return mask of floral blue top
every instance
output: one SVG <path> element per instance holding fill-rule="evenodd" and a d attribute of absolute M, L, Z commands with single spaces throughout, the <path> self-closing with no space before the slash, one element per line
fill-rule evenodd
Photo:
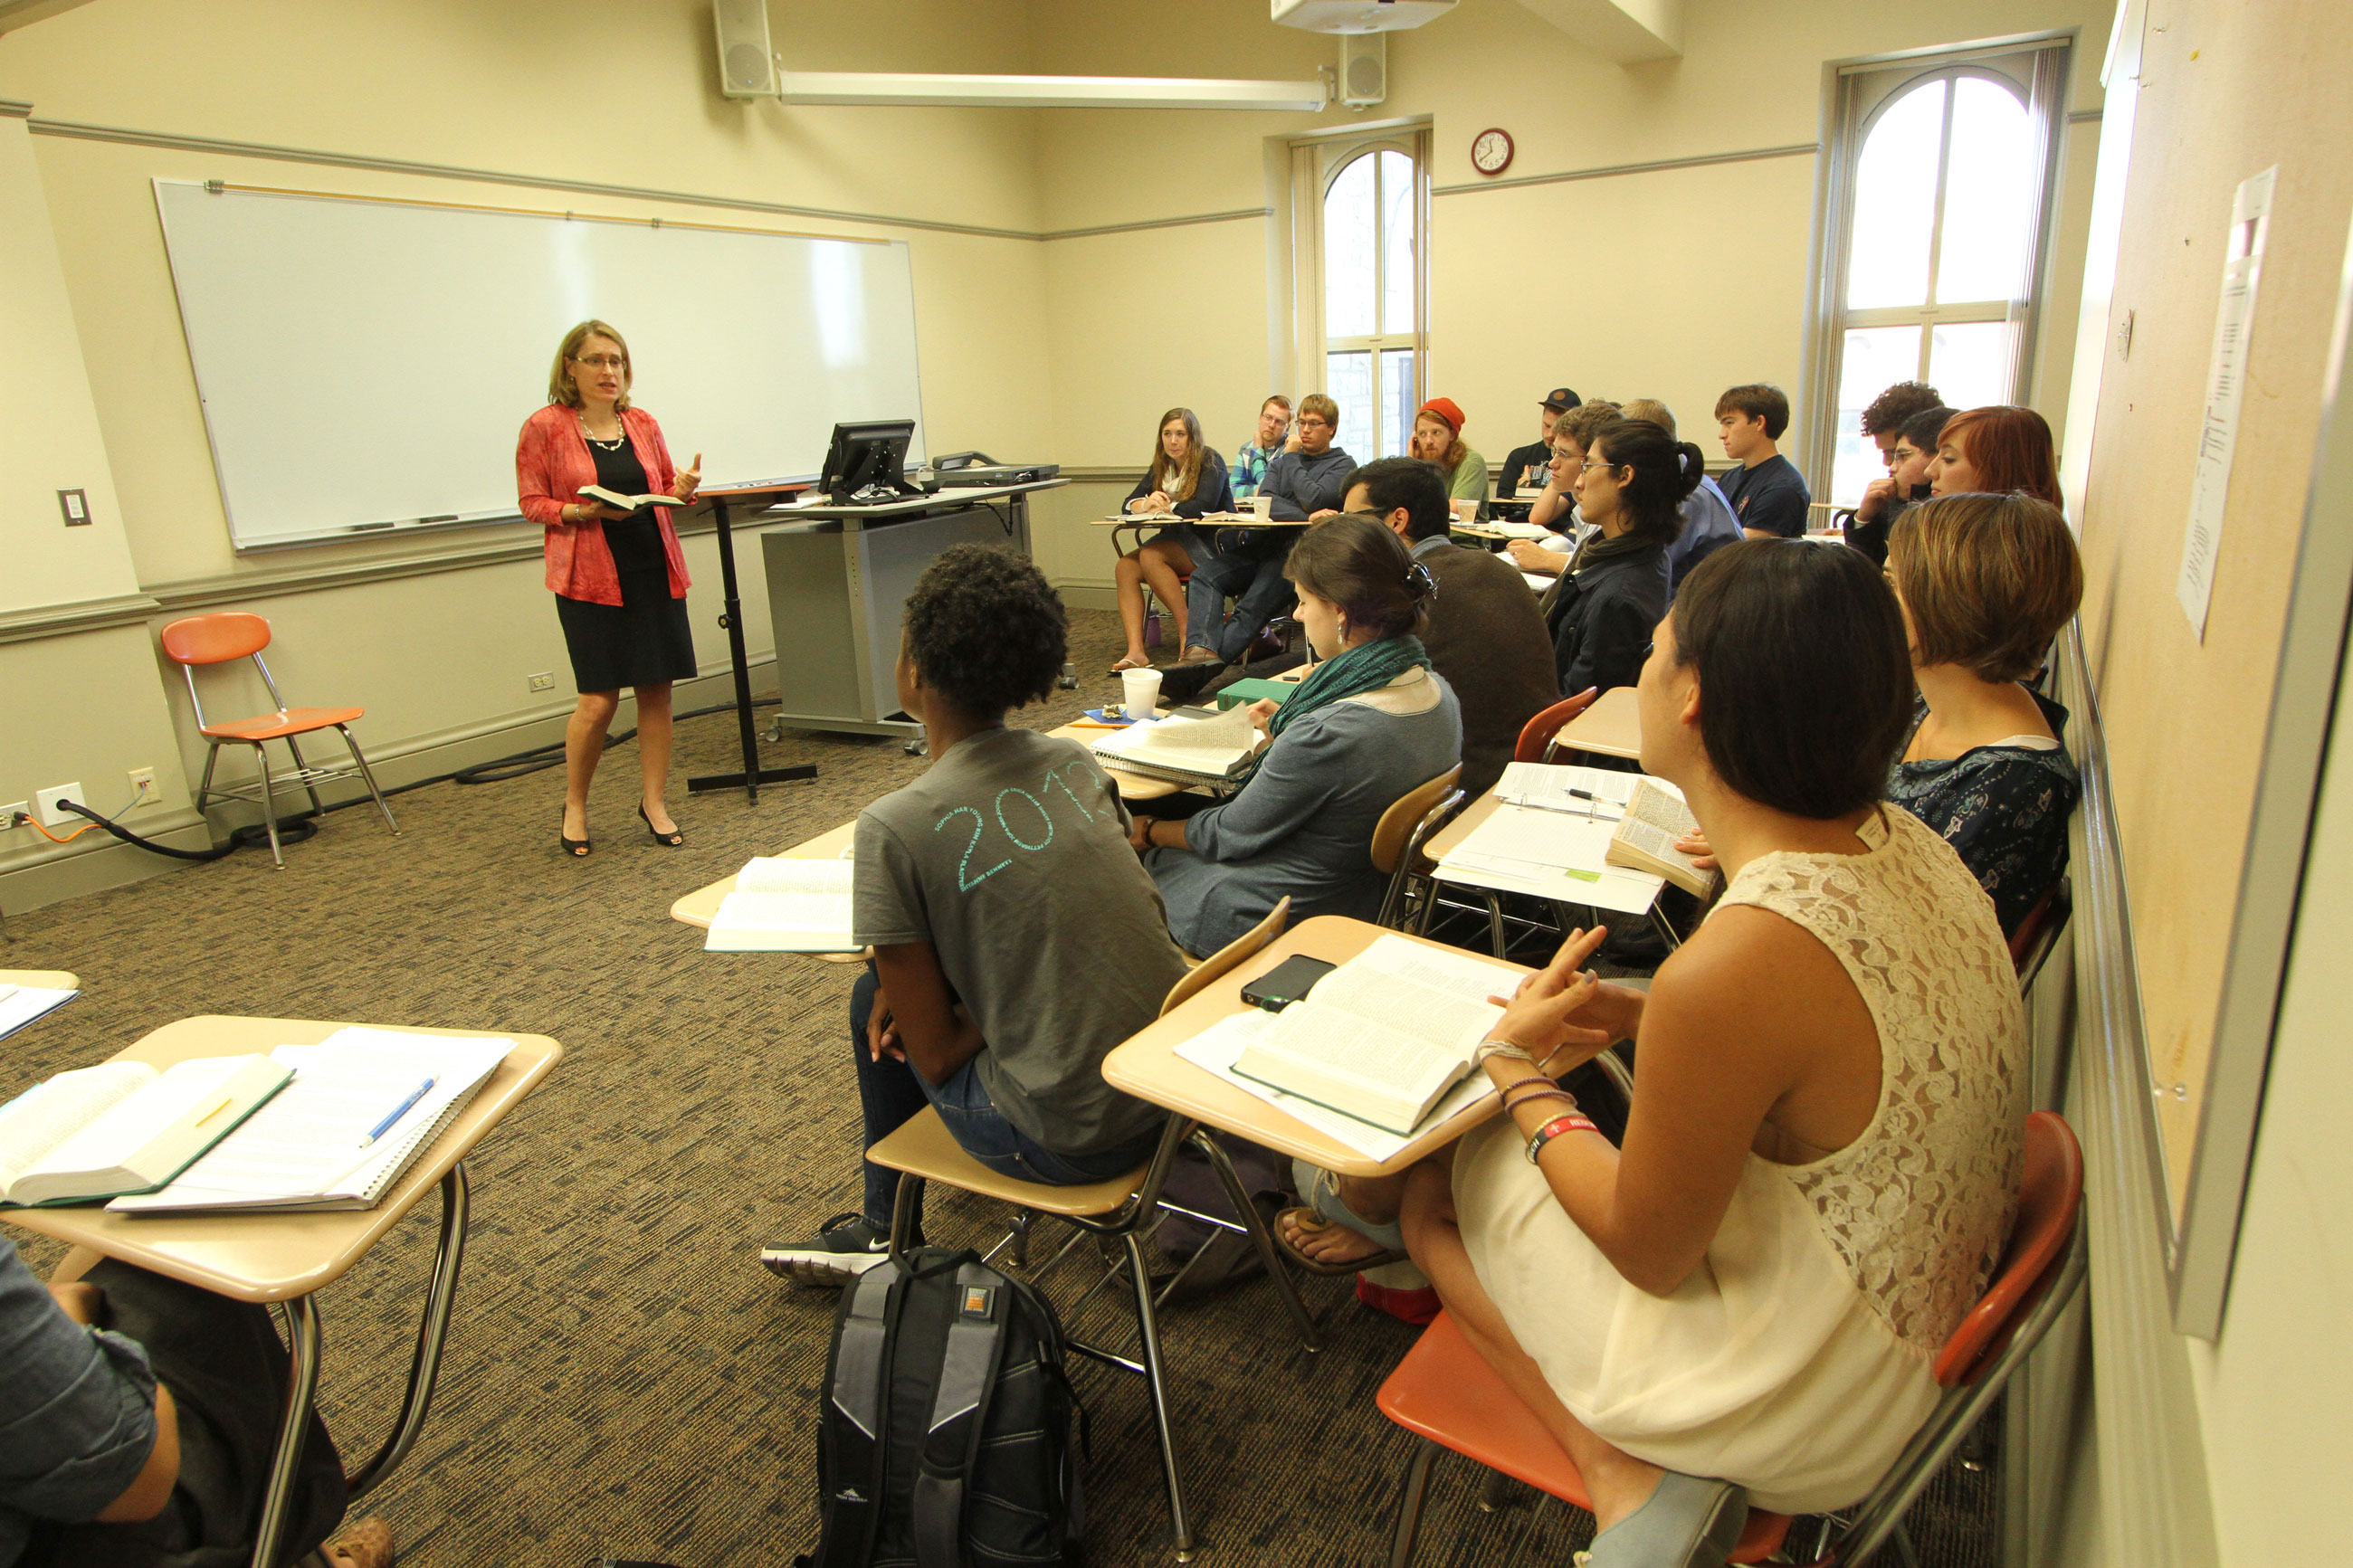
<path fill-rule="evenodd" d="M 1996 744 L 1973 748 L 1957 758 L 1897 763 L 1891 771 L 1887 798 L 1914 814 L 1950 843 L 1991 899 L 2005 936 L 2014 935 L 2021 922 L 2065 870 L 2069 856 L 2067 822 L 2081 792 L 2077 771 L 2065 750 Z M 2032 694 L 2053 734 L 2063 738 L 2068 711 L 2049 698 Z M 1916 706 L 1913 732 L 1928 712 L 1923 700 Z"/>

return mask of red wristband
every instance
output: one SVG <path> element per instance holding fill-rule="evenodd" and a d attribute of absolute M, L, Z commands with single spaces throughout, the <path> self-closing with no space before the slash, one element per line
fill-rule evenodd
<path fill-rule="evenodd" d="M 1564 1115 L 1544 1124 L 1529 1138 L 1525 1152 L 1526 1158 L 1532 1164 L 1536 1163 L 1543 1147 L 1555 1138 L 1570 1131 L 1599 1131 L 1598 1126 L 1583 1115 Z"/>

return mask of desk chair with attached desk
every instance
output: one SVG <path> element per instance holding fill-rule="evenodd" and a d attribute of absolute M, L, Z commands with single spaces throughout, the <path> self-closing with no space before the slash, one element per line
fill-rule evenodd
<path fill-rule="evenodd" d="M 1843 1515 L 1824 1517 L 1810 1555 L 1776 1560 L 1806 1562 L 1818 1568 L 1864 1563 L 1893 1537 L 1906 1562 L 1916 1561 L 1903 1530 L 1903 1517 L 2067 1306 L 2084 1278 L 2089 1255 L 2081 1215 L 2084 1168 L 2079 1144 L 2064 1120 L 2040 1110 L 2027 1117 L 2021 1207 L 2003 1257 L 1986 1292 L 1948 1338 L 1931 1371 L 1943 1394 L 1929 1417 L 1868 1498 Z M 1409 1568 L 1413 1561 L 1431 1462 L 1440 1447 L 1451 1449 L 1588 1511 L 1590 1498 L 1575 1464 L 1446 1314 L 1440 1313 L 1379 1391 L 1377 1405 L 1390 1419 L 1424 1438 L 1409 1464 L 1389 1568 Z M 1731 1563 L 1755 1563 L 1782 1552 L 1792 1517 L 1753 1508 Z"/>
<path fill-rule="evenodd" d="M 902 1173 L 892 1218 L 892 1250 L 902 1252 L 911 1238 L 915 1197 L 934 1180 L 1016 1207 L 1013 1228 L 985 1255 L 990 1259 L 1012 1247 L 1016 1263 L 1026 1268 L 1029 1231 L 1037 1215 L 1061 1219 L 1081 1233 L 1031 1274 L 1035 1279 L 1060 1262 L 1085 1234 L 1117 1241 L 1124 1255 L 1078 1300 L 1082 1301 L 1124 1270 L 1129 1276 L 1139 1339 L 1139 1360 L 1072 1337 L 1070 1349 L 1145 1378 L 1161 1457 L 1177 1560 L 1189 1562 L 1194 1545 L 1173 1444 L 1173 1428 L 1155 1311 L 1175 1279 L 1155 1297 L 1142 1246 L 1148 1224 L 1164 1206 L 1160 1192 L 1180 1147 L 1189 1140 L 1206 1154 L 1240 1219 L 1239 1224 L 1213 1215 L 1182 1211 L 1221 1229 L 1245 1231 L 1252 1237 L 1269 1278 L 1283 1296 L 1310 1350 L 1318 1343 L 1304 1305 L 1279 1264 L 1273 1243 L 1223 1150 L 1209 1134 L 1182 1117 L 1173 1115 L 1150 1161 L 1124 1175 L 1087 1184 L 1056 1186 L 1002 1176 L 980 1164 L 959 1146 L 934 1110 L 928 1107 L 864 1152 L 868 1161 Z M 1161 1007 L 1163 1016 L 1257 953 L 1281 935 L 1290 912 L 1286 897 L 1255 928 L 1187 972 L 1171 989 Z"/>
<path fill-rule="evenodd" d="M 1459 764 L 1402 795 L 1383 815 L 1376 826 L 1369 851 L 1375 868 L 1390 879 L 1377 923 L 1406 930 L 1409 919 L 1417 931 L 1427 928 L 1435 889 L 1430 876 L 1435 868 L 1422 855 L 1423 847 L 1462 806 L 1467 796 L 1456 784 L 1462 767 Z"/>
<path fill-rule="evenodd" d="M 265 742 L 282 740 L 293 761 L 293 772 L 281 782 L 306 790 L 315 813 L 324 810 L 316 785 L 353 776 L 361 778 L 390 830 L 397 836 L 399 830 L 347 723 L 364 715 L 363 708 L 287 708 L 260 654 L 272 639 L 268 620 L 251 613 L 226 612 L 179 619 L 164 627 L 160 640 L 165 654 L 182 668 L 199 730 L 208 742 L 206 763 L 194 804 L 200 814 L 209 795 L 252 800 L 260 805 L 275 866 L 284 868 L 274 797 L 280 781 L 274 781 Z M 193 670 L 196 666 L 221 664 L 249 657 L 277 710 L 273 713 L 243 720 L 207 721 Z M 218 750 L 225 742 L 252 746 L 261 779 L 258 787 L 213 785 Z M 296 737 L 331 728 L 339 732 L 351 756 L 351 766 L 307 764 Z"/>

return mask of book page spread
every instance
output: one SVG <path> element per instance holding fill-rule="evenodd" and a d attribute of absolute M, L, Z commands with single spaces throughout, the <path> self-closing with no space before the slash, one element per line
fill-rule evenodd
<path fill-rule="evenodd" d="M 1234 1063 L 1261 1030 L 1280 1016 L 1254 1010 L 1223 1018 L 1199 1035 L 1173 1047 L 1175 1054 L 1297 1120 L 1367 1159 L 1379 1162 L 1395 1158 L 1411 1140 L 1234 1072 Z M 1494 1091 L 1482 1073 L 1460 1081 L 1433 1107 L 1427 1121 L 1434 1125 L 1454 1116 Z"/>
<path fill-rule="evenodd" d="M 744 892 L 850 896 L 854 884 L 854 865 L 846 858 L 799 858 L 788 857 L 754 857 L 737 874 L 735 890 Z"/>
<path fill-rule="evenodd" d="M 0 1107 L 0 1194 L 5 1194 L 21 1177 L 82 1130 L 160 1076 L 154 1068 L 143 1062 L 123 1061 L 62 1072 Z"/>

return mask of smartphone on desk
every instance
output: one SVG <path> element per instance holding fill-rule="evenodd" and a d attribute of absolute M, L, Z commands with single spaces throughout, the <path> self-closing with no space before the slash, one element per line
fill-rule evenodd
<path fill-rule="evenodd" d="M 1331 963 L 1303 955 L 1293 955 L 1242 986 L 1240 995 L 1245 1002 L 1266 1011 L 1278 1012 L 1305 996 L 1318 981 L 1336 966 Z"/>

